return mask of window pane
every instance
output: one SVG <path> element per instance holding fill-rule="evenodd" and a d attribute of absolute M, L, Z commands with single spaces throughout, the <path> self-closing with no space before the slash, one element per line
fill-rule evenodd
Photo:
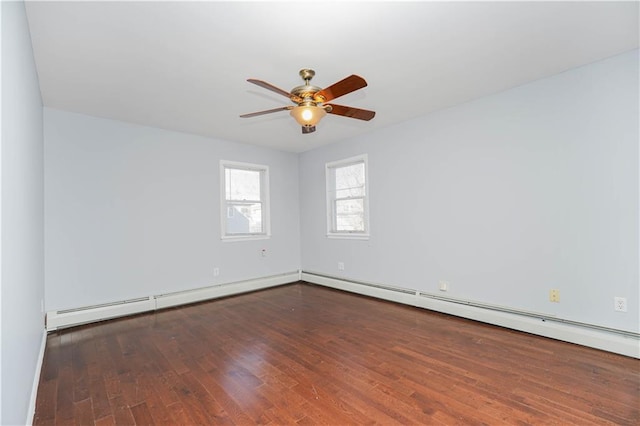
<path fill-rule="evenodd" d="M 262 220 L 262 203 L 228 203 L 228 212 L 226 220 L 226 227 L 227 234 L 263 233 Z"/>
<path fill-rule="evenodd" d="M 336 200 L 335 204 L 336 214 L 336 231 L 349 231 L 364 232 L 365 228 L 364 219 L 364 199 L 351 199 L 349 200 Z"/>
<path fill-rule="evenodd" d="M 339 167 L 335 169 L 335 182 L 336 198 L 360 197 L 365 195 L 365 167 L 364 162 L 343 167 Z"/>
<path fill-rule="evenodd" d="M 369 239 L 369 205 L 366 173 L 367 167 L 367 155 L 365 154 L 326 164 L 327 216 L 327 238 L 350 238 Z"/>
<path fill-rule="evenodd" d="M 225 168 L 226 200 L 247 200 L 256 201 L 261 199 L 260 194 L 260 171 L 252 170 L 235 169 Z"/>

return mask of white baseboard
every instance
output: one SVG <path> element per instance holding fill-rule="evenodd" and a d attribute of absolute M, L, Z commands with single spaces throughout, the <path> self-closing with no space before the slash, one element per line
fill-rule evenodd
<path fill-rule="evenodd" d="M 288 273 L 213 286 L 180 292 L 158 295 L 132 300 L 118 302 L 102 305 L 86 307 L 61 311 L 53 311 L 47 312 L 46 331 L 53 331 L 61 328 L 74 326 L 145 312 L 213 299 L 232 295 L 244 293 L 299 281 L 300 271 Z"/>
<path fill-rule="evenodd" d="M 46 346 L 47 338 L 47 331 L 43 329 L 40 348 L 38 355 L 34 376 L 32 387 L 31 395 L 25 425 L 32 425 L 35 413 L 37 397 L 38 388 L 44 359 L 44 355 Z"/>
<path fill-rule="evenodd" d="M 59 311 L 53 311 L 47 312 L 46 328 L 48 332 L 60 328 L 74 326 L 129 315 L 150 311 L 155 309 L 155 303 L 153 297 L 147 297 L 147 298 L 125 301 L 102 305 Z"/>
<path fill-rule="evenodd" d="M 264 289 L 271 287 L 295 282 L 299 280 L 299 274 L 297 271 L 285 274 L 237 282 L 176 293 L 154 296 L 156 305 L 156 309 L 159 309 L 213 299 L 243 293 Z"/>
<path fill-rule="evenodd" d="M 302 271 L 301 280 L 311 283 L 413 306 L 500 326 L 537 335 L 616 353 L 635 358 L 640 358 L 640 338 L 637 334 L 604 330 L 596 327 L 563 321 L 559 319 L 546 317 L 529 312 L 519 312 L 505 309 L 501 310 L 489 307 L 474 306 L 466 301 L 444 300 L 440 298 L 430 297 L 415 290 L 355 282 L 343 279 Z"/>
<path fill-rule="evenodd" d="M 303 271 L 298 271 L 277 275 L 162 295 L 154 295 L 147 298 L 63 311 L 47 312 L 47 331 L 144 312 L 259 290 L 302 280 L 311 283 L 444 313 L 538 335 L 620 354 L 640 359 L 640 335 L 632 333 L 618 332 L 571 322 L 534 313 L 500 309 L 488 306 L 477 306 L 470 302 L 432 297 L 415 290 L 355 282 L 339 278 Z"/>

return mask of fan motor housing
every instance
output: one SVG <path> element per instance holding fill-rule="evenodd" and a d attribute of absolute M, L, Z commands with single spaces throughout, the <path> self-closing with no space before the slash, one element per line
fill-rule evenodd
<path fill-rule="evenodd" d="M 291 90 L 291 94 L 304 99 L 313 98 L 313 95 L 323 89 L 319 87 L 306 84 L 304 85 L 295 87 Z"/>
<path fill-rule="evenodd" d="M 322 88 L 315 86 L 309 84 L 310 80 L 315 76 L 315 71 L 312 69 L 300 69 L 299 74 L 304 81 L 306 85 L 298 86 L 292 89 L 290 93 L 300 98 L 304 99 L 305 103 L 314 102 L 320 102 L 314 99 L 314 95 L 318 92 L 322 90 Z"/>

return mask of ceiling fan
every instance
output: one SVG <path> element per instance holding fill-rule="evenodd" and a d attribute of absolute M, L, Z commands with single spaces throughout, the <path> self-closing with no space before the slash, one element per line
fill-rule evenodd
<path fill-rule="evenodd" d="M 367 86 L 366 81 L 360 76 L 352 75 L 323 89 L 309 84 L 316 72 L 312 69 L 303 69 L 298 72 L 306 84 L 294 88 L 288 92 L 262 80 L 248 79 L 247 81 L 274 92 L 287 97 L 296 105 L 283 107 L 240 115 L 243 119 L 281 111 L 289 110 L 291 115 L 302 127 L 302 134 L 315 132 L 317 123 L 328 113 L 368 121 L 376 115 L 374 111 L 334 104 L 324 104 L 327 102 Z"/>

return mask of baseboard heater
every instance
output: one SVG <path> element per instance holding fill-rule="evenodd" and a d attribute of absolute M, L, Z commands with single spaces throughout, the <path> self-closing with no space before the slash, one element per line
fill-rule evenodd
<path fill-rule="evenodd" d="M 46 317 L 46 330 L 50 331 L 130 315 L 192 303 L 253 291 L 294 282 L 300 280 L 300 271 L 287 273 L 205 287 L 196 289 L 157 295 L 85 307 L 47 312 Z"/>
<path fill-rule="evenodd" d="M 559 318 L 552 315 L 471 301 L 441 296 L 407 288 L 355 280 L 302 270 L 301 279 L 307 282 L 426 309 L 500 326 L 599 349 L 640 359 L 640 333 L 616 329 Z"/>

